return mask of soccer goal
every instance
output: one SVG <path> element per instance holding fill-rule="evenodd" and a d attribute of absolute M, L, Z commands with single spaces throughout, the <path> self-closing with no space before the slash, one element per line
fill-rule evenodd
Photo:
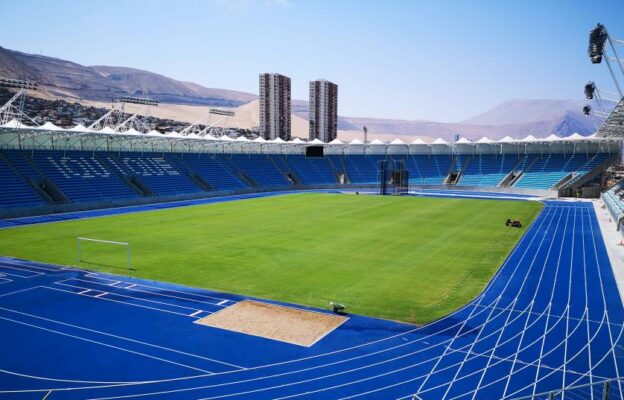
<path fill-rule="evenodd" d="M 116 260 L 126 259 L 125 263 L 128 270 L 133 270 L 131 259 L 131 252 L 130 243 L 82 237 L 77 237 L 77 258 L 78 262 L 92 263 L 102 265 L 106 265 L 105 262 L 112 263 Z M 96 262 L 92 260 L 98 260 Z"/>

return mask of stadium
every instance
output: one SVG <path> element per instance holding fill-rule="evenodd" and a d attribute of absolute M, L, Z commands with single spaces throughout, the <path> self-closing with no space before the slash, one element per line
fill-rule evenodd
<path fill-rule="evenodd" d="M 61 128 L 50 122 L 34 127 L 19 106 L 36 84 L 3 78 L 0 83 L 15 90 L 15 96 L 0 109 L 0 338 L 0 399 L 531 399 L 623 399 L 624 337 L 624 268 L 620 227 L 624 214 L 624 176 L 622 172 L 623 97 L 593 136 L 559 136 L 423 142 L 333 141 L 234 138 L 193 125 L 181 132 L 146 131 L 141 112 L 113 125 L 114 108 L 90 127 Z M 156 106 L 152 99 L 124 97 L 120 102 Z M 593 35 L 603 37 L 596 50 L 602 58 L 608 36 Z M 214 114 L 227 115 L 228 110 L 214 109 Z"/>

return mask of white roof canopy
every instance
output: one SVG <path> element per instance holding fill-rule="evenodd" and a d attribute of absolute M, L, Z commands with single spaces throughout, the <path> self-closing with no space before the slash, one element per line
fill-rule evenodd
<path fill-rule="evenodd" d="M 369 144 L 372 145 L 384 145 L 384 144 L 381 140 L 377 139 L 372 140 Z"/>
<path fill-rule="evenodd" d="M 431 143 L 433 144 L 446 145 L 449 143 L 447 142 L 441 138 L 440 138 L 436 139 L 436 140 Z"/>

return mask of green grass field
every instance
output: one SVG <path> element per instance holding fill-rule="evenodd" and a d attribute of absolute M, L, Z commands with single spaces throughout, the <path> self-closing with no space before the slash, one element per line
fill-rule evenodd
<path fill-rule="evenodd" d="M 464 305 L 483 289 L 525 230 L 505 227 L 506 218 L 520 219 L 527 227 L 543 206 L 537 202 L 366 196 L 309 193 L 288 195 L 48 224 L 0 230 L 0 254 L 56 264 L 76 265 L 76 236 L 131 242 L 133 256 L 134 276 L 326 308 L 330 299 L 347 304 L 350 312 L 420 324 L 439 318 Z M 83 249 L 86 262 L 80 267 L 125 275 L 125 249 L 114 246 L 86 244 Z"/>

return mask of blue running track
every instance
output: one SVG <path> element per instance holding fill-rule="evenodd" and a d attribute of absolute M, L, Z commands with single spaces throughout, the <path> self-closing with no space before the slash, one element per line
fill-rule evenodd
<path fill-rule="evenodd" d="M 624 311 L 592 203 L 549 201 L 482 294 L 456 313 L 422 327 L 351 315 L 346 323 L 309 348 L 193 324 L 195 320 L 244 299 L 239 296 L 131 278 L 102 274 L 8 258 L 0 258 L 0 400 L 17 399 L 75 400 L 94 399 L 185 399 L 411 399 L 415 393 L 421 399 L 489 399 L 511 398 L 620 377 L 624 368 Z M 611 389 L 612 398 L 621 398 L 623 388 L 616 384 Z"/>

